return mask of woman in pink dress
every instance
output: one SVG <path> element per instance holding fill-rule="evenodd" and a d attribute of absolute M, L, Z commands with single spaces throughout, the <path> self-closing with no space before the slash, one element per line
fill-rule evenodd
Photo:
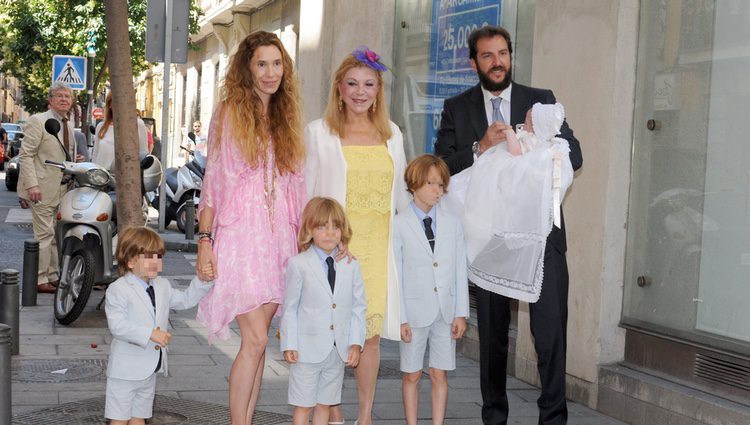
<path fill-rule="evenodd" d="M 299 219 L 307 197 L 302 172 L 304 150 L 301 136 L 298 86 L 291 59 L 276 35 L 259 30 L 245 38 L 230 61 L 219 105 L 213 115 L 209 131 L 209 154 L 199 213 L 200 228 L 196 269 L 198 276 L 208 278 L 211 270 L 216 270 L 215 285 L 199 306 L 197 319 L 209 329 L 209 342 L 215 337 L 227 340 L 231 335 L 228 325 L 235 319 L 240 327 L 241 345 L 230 372 L 229 397 L 231 422 L 235 425 L 251 424 L 260 388 L 270 323 L 284 297 L 283 271 L 288 258 L 296 254 Z"/>

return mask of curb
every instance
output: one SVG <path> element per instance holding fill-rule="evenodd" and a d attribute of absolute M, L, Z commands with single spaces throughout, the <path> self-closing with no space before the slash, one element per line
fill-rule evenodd
<path fill-rule="evenodd" d="M 173 251 L 184 252 L 197 253 L 197 242 L 185 240 L 186 241 L 168 241 L 164 240 L 166 251 Z"/>

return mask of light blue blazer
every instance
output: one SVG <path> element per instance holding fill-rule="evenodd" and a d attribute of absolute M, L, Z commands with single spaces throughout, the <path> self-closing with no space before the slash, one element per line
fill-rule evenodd
<path fill-rule="evenodd" d="M 113 337 L 111 345 L 107 371 L 108 377 L 126 380 L 144 380 L 153 374 L 158 363 L 160 351 L 155 343 L 150 340 L 151 332 L 157 327 L 163 330 L 168 330 L 169 309 L 181 310 L 194 307 L 209 290 L 213 286 L 212 282 L 202 282 L 196 276 L 186 290 L 174 289 L 166 278 L 157 277 L 151 281 L 155 291 L 156 307 L 155 312 L 147 292 L 132 273 L 127 273 L 108 286 L 106 293 L 105 310 L 109 329 Z M 168 370 L 167 365 L 167 349 L 162 349 L 162 366 L 160 370 L 166 375 Z"/>
<path fill-rule="evenodd" d="M 394 222 L 394 248 L 400 285 L 401 303 L 401 323 L 407 323 L 413 327 L 429 327 L 440 313 L 445 323 L 452 323 L 455 317 L 469 317 L 469 308 L 467 263 L 462 225 L 458 219 L 449 213 L 438 204 L 436 214 L 436 222 L 435 249 L 433 253 L 425 235 L 423 224 L 411 207 L 396 216 Z"/>
<path fill-rule="evenodd" d="M 329 355 L 334 342 L 339 355 L 343 361 L 347 360 L 349 347 L 356 344 L 363 348 L 365 339 L 365 318 L 366 304 L 364 283 L 357 260 L 348 263 L 346 259 L 336 263 L 336 283 L 332 294 L 321 260 L 313 249 L 309 249 L 289 259 L 285 273 L 286 289 L 280 331 L 282 351 L 298 350 L 298 361 L 308 363 L 320 363 Z"/>

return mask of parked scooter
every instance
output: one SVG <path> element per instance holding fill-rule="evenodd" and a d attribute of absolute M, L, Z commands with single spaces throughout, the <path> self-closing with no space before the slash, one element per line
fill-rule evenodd
<path fill-rule="evenodd" d="M 196 208 L 199 203 L 203 178 L 205 174 L 206 158 L 197 150 L 193 151 L 182 146 L 180 148 L 190 153 L 190 160 L 182 167 L 170 167 L 165 171 L 166 207 L 164 223 L 166 227 L 175 219 L 179 231 L 184 233 L 187 226 L 187 214 L 186 205 L 188 200 L 192 199 Z M 149 199 L 153 208 L 159 209 L 159 195 L 158 191 Z M 191 132 L 188 136 L 194 140 L 195 135 Z M 197 220 L 193 225 L 197 228 Z"/>
<path fill-rule="evenodd" d="M 57 219 L 56 237 L 60 255 L 60 278 L 54 301 L 54 314 L 59 323 L 66 325 L 76 320 L 84 309 L 94 284 L 110 284 L 117 276 L 114 267 L 114 249 L 116 245 L 117 221 L 115 204 L 116 197 L 113 191 L 115 187 L 115 179 L 106 169 L 94 163 L 65 161 L 61 163 L 47 160 L 45 164 L 60 168 L 64 174 L 73 178 L 76 187 L 62 196 Z M 152 190 L 157 187 L 161 179 L 161 165 L 155 157 L 148 155 L 141 162 L 141 171 L 144 190 Z M 56 137 L 60 127 L 58 121 L 51 119 L 45 123 L 45 130 Z"/>

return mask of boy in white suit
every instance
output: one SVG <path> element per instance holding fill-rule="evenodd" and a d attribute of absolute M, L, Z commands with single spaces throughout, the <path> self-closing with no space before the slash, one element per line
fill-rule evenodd
<path fill-rule="evenodd" d="M 414 159 L 408 166 L 405 173 L 406 186 L 414 198 L 410 208 L 396 216 L 394 222 L 394 248 L 401 291 L 401 334 L 400 351 L 401 369 L 403 373 L 402 392 L 407 425 L 417 425 L 418 391 L 426 348 L 429 343 L 429 369 L 432 386 L 432 408 L 433 424 L 443 424 L 448 396 L 447 371 L 455 369 L 455 357 L 456 341 L 461 338 L 466 329 L 466 319 L 469 315 L 468 286 L 466 258 L 462 226 L 458 219 L 439 206 L 438 202 L 447 189 L 450 176 L 448 167 L 443 160 L 433 155 L 425 154 Z"/>
<path fill-rule="evenodd" d="M 342 207 L 334 199 L 317 197 L 310 200 L 304 209 L 298 241 L 302 252 L 288 260 L 285 277 L 286 289 L 280 330 L 281 347 L 285 360 L 291 364 L 288 390 L 289 404 L 294 406 L 293 425 L 308 424 L 310 414 L 314 407 L 313 425 L 326 425 L 329 419 L 330 406 L 340 404 L 345 365 L 356 368 L 365 338 L 365 316 L 366 306 L 364 284 L 358 261 L 334 261 L 339 244 L 348 244 L 352 233 Z"/>
<path fill-rule="evenodd" d="M 157 371 L 167 374 L 167 346 L 171 335 L 167 330 L 170 309 L 187 309 L 195 306 L 211 287 L 212 283 L 202 282 L 195 277 L 186 291 L 174 289 L 168 280 L 158 277 L 162 269 L 162 256 L 164 252 L 164 243 L 156 232 L 146 227 L 135 227 L 124 230 L 119 238 L 116 256 L 121 277 L 107 288 L 105 308 L 109 330 L 113 336 L 107 370 L 105 417 L 109 419 L 111 425 L 136 425 L 145 424 L 145 419 L 152 416 Z"/>

